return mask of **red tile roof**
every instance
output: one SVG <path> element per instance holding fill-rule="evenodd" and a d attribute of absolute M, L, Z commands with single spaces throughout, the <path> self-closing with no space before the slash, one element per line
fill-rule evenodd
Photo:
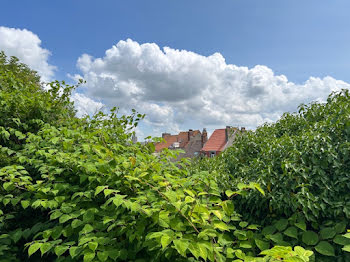
<path fill-rule="evenodd" d="M 225 129 L 216 129 L 210 137 L 208 141 L 207 141 L 202 149 L 202 151 L 222 151 L 227 141 L 226 140 L 226 136 Z"/>
<path fill-rule="evenodd" d="M 155 151 L 158 152 L 165 148 L 167 148 L 171 146 L 174 142 L 177 142 L 178 138 L 178 136 L 176 135 L 170 135 L 163 138 L 167 141 L 164 143 L 156 143 L 155 146 Z"/>
<path fill-rule="evenodd" d="M 155 144 L 155 148 L 156 152 L 158 152 L 165 148 L 169 148 L 175 142 L 179 142 L 179 148 L 185 148 L 185 147 L 189 141 L 189 131 L 183 131 L 185 132 L 181 132 L 177 135 L 165 135 L 164 138 L 167 141 L 164 143 L 159 143 Z M 201 132 L 198 130 L 193 130 L 191 136 L 194 136 L 196 135 Z"/>

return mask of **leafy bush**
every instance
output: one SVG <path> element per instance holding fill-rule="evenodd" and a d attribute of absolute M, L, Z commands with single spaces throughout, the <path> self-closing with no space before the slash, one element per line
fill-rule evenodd
<path fill-rule="evenodd" d="M 301 105 L 298 113 L 284 115 L 278 122 L 261 126 L 254 132 L 249 132 L 244 136 L 238 138 L 233 146 L 223 153 L 223 157 L 227 171 L 222 176 L 218 176 L 219 183 L 225 190 L 235 190 L 240 183 L 249 183 L 253 181 L 259 183 L 266 192 L 265 197 L 253 191 L 239 196 L 235 204 L 238 211 L 243 215 L 243 219 L 264 226 L 263 230 L 253 237 L 262 245 L 273 244 L 277 245 L 302 246 L 310 250 L 315 251 L 316 261 L 350 261 L 350 256 L 341 250 L 342 245 L 348 245 L 349 241 L 340 235 L 345 232 L 350 215 L 350 173 L 350 95 L 348 90 L 344 90 L 338 93 L 331 94 L 326 103 L 315 103 L 308 105 Z"/>
<path fill-rule="evenodd" d="M 251 215 L 257 219 L 265 219 L 267 214 L 271 216 L 290 216 L 296 212 L 301 212 L 309 222 L 318 222 L 324 219 L 341 218 L 350 218 L 350 212 L 350 172 L 350 109 L 350 97 L 348 89 L 341 92 L 330 95 L 326 103 L 315 103 L 308 106 L 304 105 L 300 106 L 299 114 L 284 114 L 281 120 L 274 124 L 266 124 L 238 139 L 234 146 L 227 150 L 224 156 L 230 175 L 221 179 L 224 188 L 229 189 L 235 188 L 238 182 L 247 182 L 254 181 L 260 183 L 267 192 L 267 197 L 263 198 L 258 194 L 253 192 L 246 197 L 242 198 L 240 202 L 240 209 L 244 214 Z"/>
<path fill-rule="evenodd" d="M 225 196 L 217 184 L 215 172 L 187 171 L 185 162 L 175 164 L 168 159 L 174 156 L 174 152 L 165 150 L 160 157 L 153 155 L 154 145 L 131 144 L 132 130 L 144 116 L 133 111 L 129 116 L 117 116 L 116 108 L 108 115 L 101 113 L 82 119 L 75 118 L 73 108 L 69 98 L 72 87 L 65 86 L 58 82 L 53 82 L 48 90 L 41 88 L 40 80 L 34 72 L 14 58 L 8 61 L 2 53 L 0 61 L 0 182 L 0 261 L 182 261 L 279 261 L 281 257 L 288 261 L 308 261 L 313 254 L 301 247 L 267 248 L 259 255 L 261 250 L 254 240 L 254 234 L 260 227 L 242 220 L 241 215 L 235 211 L 233 198 L 255 188 L 264 193 L 256 183 L 241 185 L 235 192 L 227 191 Z"/>

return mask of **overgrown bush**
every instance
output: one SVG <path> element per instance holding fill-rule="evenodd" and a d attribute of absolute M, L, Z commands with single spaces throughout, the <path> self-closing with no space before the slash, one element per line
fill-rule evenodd
<path fill-rule="evenodd" d="M 116 108 L 108 115 L 101 113 L 82 119 L 75 118 L 69 96 L 73 87 L 65 86 L 56 81 L 47 90 L 41 87 L 40 80 L 34 72 L 14 58 L 9 61 L 1 53 L 0 66 L 0 220 L 0 261 L 204 261 L 309 261 L 313 253 L 300 247 L 259 246 L 254 237 L 260 226 L 245 222 L 234 208 L 234 198 L 251 190 L 256 190 L 264 193 L 257 183 L 242 184 L 237 191 L 227 191 L 225 195 L 218 185 L 216 172 L 188 171 L 186 163 L 174 163 L 169 160 L 175 153 L 166 150 L 159 156 L 153 155 L 154 145 L 132 144 L 131 139 L 132 130 L 144 116 L 134 112 L 128 116 L 118 116 Z"/>
<path fill-rule="evenodd" d="M 250 192 L 243 196 L 239 196 L 235 206 L 245 219 L 251 222 L 258 222 L 264 225 L 271 225 L 273 220 L 282 218 L 286 221 L 296 213 L 300 214 L 308 229 L 314 231 L 311 248 L 318 254 L 324 254 L 315 246 L 319 243 L 329 247 L 324 241 L 319 242 L 322 238 L 332 245 L 329 249 L 328 256 L 333 256 L 327 260 L 324 256 L 317 255 L 318 261 L 335 261 L 333 255 L 340 257 L 344 256 L 340 248 L 337 234 L 343 233 L 350 216 L 350 99 L 349 90 L 344 90 L 338 93 L 334 93 L 329 96 L 326 103 L 313 103 L 309 105 L 300 105 L 298 113 L 290 114 L 284 114 L 280 120 L 273 124 L 266 124 L 247 134 L 237 139 L 234 146 L 224 152 L 223 157 L 228 170 L 228 175 L 219 177 L 220 185 L 227 190 L 234 190 L 240 182 L 247 183 L 253 181 L 259 183 L 267 194 L 263 197 L 255 192 Z M 289 245 L 302 245 L 308 248 L 309 244 L 302 240 L 303 230 L 293 227 L 295 241 L 287 241 Z M 289 232 L 283 231 L 281 235 L 288 236 Z M 339 228 L 339 223 L 343 225 Z"/>

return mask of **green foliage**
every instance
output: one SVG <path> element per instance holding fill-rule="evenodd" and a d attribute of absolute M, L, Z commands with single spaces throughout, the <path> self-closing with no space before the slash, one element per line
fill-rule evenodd
<path fill-rule="evenodd" d="M 252 214 L 259 219 L 266 219 L 266 214 L 289 217 L 296 212 L 302 212 L 306 219 L 311 222 L 316 222 L 321 220 L 342 217 L 350 218 L 349 172 L 350 168 L 350 95 L 348 90 L 330 95 L 326 103 L 315 103 L 307 106 L 301 105 L 297 114 L 285 114 L 276 124 L 266 124 L 260 127 L 254 132 L 249 132 L 245 135 L 238 138 L 234 145 L 223 153 L 229 175 L 221 178 L 221 183 L 225 189 L 234 189 L 239 182 L 248 183 L 253 181 L 262 185 L 267 194 L 266 198 L 252 191 L 247 197 L 243 197 L 237 207 L 244 214 Z"/>
<path fill-rule="evenodd" d="M 4 53 L 0 51 L 0 143 L 11 149 L 17 150 L 21 147 L 26 137 L 25 133 L 30 132 L 34 133 L 38 131 L 45 122 L 57 126 L 63 124 L 65 118 L 72 118 L 75 114 L 72 101 L 70 102 L 69 97 L 75 86 L 68 86 L 63 83 L 56 81 L 46 85 L 46 89 L 42 87 L 39 76 L 25 65 L 19 62 L 17 58 L 11 57 L 9 60 Z M 0 166 L 4 155 L 12 154 L 10 152 L 4 152 L 0 152 Z"/>
<path fill-rule="evenodd" d="M 297 114 L 285 114 L 276 124 L 265 124 L 256 130 L 238 138 L 233 147 L 229 148 L 222 156 L 226 170 L 222 176 L 218 176 L 220 186 L 227 190 L 235 190 L 240 183 L 259 183 L 266 194 L 264 196 L 254 191 L 238 196 L 235 205 L 245 220 L 255 223 L 260 223 L 263 227 L 260 237 L 256 236 L 260 246 L 264 249 L 274 243 L 278 245 L 300 246 L 314 251 L 316 261 L 346 261 L 350 259 L 342 247 L 347 245 L 347 240 L 342 235 L 345 231 L 350 215 L 349 196 L 350 144 L 350 94 L 348 90 L 344 90 L 338 93 L 331 94 L 326 103 L 314 103 L 307 106 L 301 105 Z"/>
<path fill-rule="evenodd" d="M 307 228 L 302 213 L 294 215 L 288 219 L 279 219 L 264 227 L 263 227 L 261 231 L 255 232 L 254 238 L 257 245 L 261 251 L 265 250 L 274 245 L 283 246 L 301 246 L 306 249 L 314 252 L 317 261 L 333 261 L 337 258 L 337 261 L 347 261 L 350 257 L 350 256 L 343 252 L 342 247 L 350 244 L 350 240 L 343 236 L 345 229 L 344 225 L 346 225 L 345 221 L 336 223 L 331 221 L 326 222 L 322 225 L 314 224 Z"/>
<path fill-rule="evenodd" d="M 299 247 L 273 247 L 283 236 L 279 231 L 287 230 L 287 221 L 280 221 L 269 230 L 263 230 L 264 239 L 259 232 L 260 226 L 246 222 L 235 208 L 237 197 L 247 195 L 252 190 L 264 196 L 264 190 L 255 182 L 239 183 L 234 191 L 223 191 L 217 184 L 218 171 L 189 170 L 187 161 L 175 163 L 168 159 L 177 155 L 167 149 L 159 156 L 154 155 L 154 145 L 150 143 L 144 146 L 139 143 L 133 144 L 131 140 L 132 131 L 144 116 L 134 111 L 128 116 L 118 116 L 116 108 L 107 115 L 101 113 L 82 119 L 75 118 L 69 96 L 73 87 L 65 87 L 59 82 L 51 83 L 48 90 L 42 89 L 35 73 L 14 59 L 9 62 L 3 58 L 0 70 L 0 93 L 2 105 L 0 109 L 0 261 L 206 261 L 308 261 L 312 253 Z M 330 253 L 329 247 L 321 243 L 317 249 Z M 322 234 L 328 237 L 329 231 Z"/>

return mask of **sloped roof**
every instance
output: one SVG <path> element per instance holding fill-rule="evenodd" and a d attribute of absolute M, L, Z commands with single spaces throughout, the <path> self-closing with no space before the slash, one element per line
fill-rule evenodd
<path fill-rule="evenodd" d="M 185 148 L 185 147 L 189 141 L 188 137 L 189 131 L 183 131 L 176 135 L 167 135 L 163 138 L 167 141 L 164 143 L 157 143 L 155 144 L 155 148 L 156 152 L 158 152 L 165 148 L 169 148 L 175 142 L 179 142 L 179 148 Z M 201 134 L 199 130 L 193 130 L 192 133 L 191 137 L 196 136 L 197 134 Z"/>
<path fill-rule="evenodd" d="M 178 136 L 176 135 L 170 135 L 163 138 L 167 141 L 165 143 L 161 142 L 163 143 L 156 143 L 155 146 L 155 151 L 158 152 L 165 148 L 167 148 L 171 146 L 174 142 L 177 142 L 178 138 Z"/>
<path fill-rule="evenodd" d="M 205 144 L 203 148 L 202 147 L 202 151 L 222 151 L 225 146 L 226 142 L 226 136 L 225 129 L 216 129 Z"/>

